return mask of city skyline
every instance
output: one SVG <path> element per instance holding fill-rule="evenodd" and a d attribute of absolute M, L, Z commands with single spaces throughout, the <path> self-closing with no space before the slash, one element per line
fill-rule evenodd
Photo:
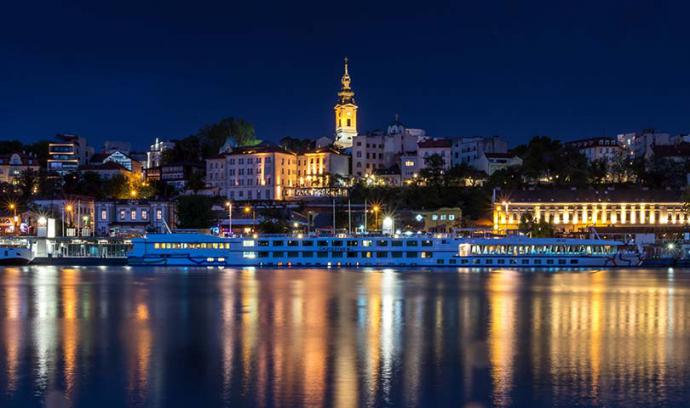
<path fill-rule="evenodd" d="M 255 125 L 258 138 L 274 142 L 285 136 L 312 138 L 333 135 L 333 106 L 337 99 L 343 57 L 350 57 L 352 84 L 357 93 L 360 133 L 386 126 L 397 113 L 407 126 L 425 128 L 430 136 L 441 137 L 501 135 L 514 146 L 539 133 L 566 140 L 654 128 L 671 133 L 688 132 L 690 78 L 684 73 L 690 57 L 682 30 L 683 6 L 652 6 L 640 1 L 620 6 L 596 5 L 592 2 L 564 9 L 562 5 L 512 7 L 460 6 L 429 4 L 416 7 L 352 4 L 352 12 L 335 13 L 320 5 L 291 10 L 286 5 L 282 17 L 265 16 L 252 5 L 202 7 L 188 14 L 181 4 L 139 7 L 133 14 L 126 4 L 68 8 L 45 6 L 45 12 L 25 24 L 32 10 L 21 4 L 10 4 L 10 14 L 17 17 L 1 28 L 5 62 L 0 69 L 4 102 L 0 108 L 0 138 L 30 141 L 50 138 L 57 133 L 78 133 L 97 146 L 108 140 L 129 140 L 144 149 L 154 138 L 180 139 L 225 116 L 243 117 Z M 228 14 L 236 17 L 230 22 L 222 22 Z"/>

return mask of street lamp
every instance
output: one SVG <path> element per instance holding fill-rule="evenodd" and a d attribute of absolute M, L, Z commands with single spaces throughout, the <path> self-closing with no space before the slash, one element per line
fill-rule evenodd
<path fill-rule="evenodd" d="M 62 232 L 63 236 L 66 236 L 65 229 L 65 213 L 66 211 L 71 218 L 71 213 L 73 209 L 73 208 L 71 204 L 67 204 L 67 205 L 63 207 L 62 216 Z"/>
<path fill-rule="evenodd" d="M 228 221 L 229 225 L 228 230 L 228 236 L 231 236 L 232 234 L 232 202 L 228 201 L 227 200 L 225 204 L 228 209 Z"/>
<path fill-rule="evenodd" d="M 244 209 L 245 214 L 249 214 L 251 211 L 252 215 L 252 227 L 251 231 L 254 232 L 255 232 L 255 218 L 256 220 L 255 211 L 255 207 L 245 206 Z"/>
<path fill-rule="evenodd" d="M 375 222 L 374 229 L 375 231 L 378 227 L 378 214 L 380 210 L 380 206 L 376 204 L 374 206 L 373 204 L 372 210 L 375 216 Z"/>

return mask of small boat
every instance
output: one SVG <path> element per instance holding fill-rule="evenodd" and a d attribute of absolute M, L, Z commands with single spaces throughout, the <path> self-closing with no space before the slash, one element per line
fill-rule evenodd
<path fill-rule="evenodd" d="M 18 246 L 6 245 L 0 245 L 0 265 L 26 265 L 32 262 L 34 258 L 34 254 L 31 248 Z"/>

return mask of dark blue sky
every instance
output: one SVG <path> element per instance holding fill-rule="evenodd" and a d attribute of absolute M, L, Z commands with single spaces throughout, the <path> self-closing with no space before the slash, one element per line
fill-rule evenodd
<path fill-rule="evenodd" d="M 501 134 L 515 145 L 538 133 L 569 139 L 654 127 L 669 132 L 690 132 L 690 7 L 681 2 L 643 1 L 464 1 L 399 3 L 363 2 L 226 2 L 156 1 L 11 2 L 0 9 L 0 139 L 44 140 L 61 131 L 82 134 L 98 147 L 106 139 L 128 139 L 142 147 L 155 137 L 184 138 L 203 124 L 228 116 L 243 117 L 255 124 L 259 138 L 275 141 L 283 136 L 315 137 L 333 132 L 332 110 L 338 88 L 343 56 L 350 56 L 352 77 L 360 114 L 360 131 L 384 127 L 397 111 L 407 126 L 424 128 L 435 137 Z"/>

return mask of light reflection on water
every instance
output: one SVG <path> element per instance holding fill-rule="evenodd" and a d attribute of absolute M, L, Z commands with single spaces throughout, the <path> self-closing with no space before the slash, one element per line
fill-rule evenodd
<path fill-rule="evenodd" d="M 690 396 L 690 270 L 616 270 L 539 272 L 455 270 L 435 271 L 356 270 L 322 270 L 200 269 L 9 267 L 0 269 L 0 405 L 43 406 L 48 395 L 78 406 L 217 406 L 221 405 L 298 406 L 395 406 L 442 405 L 505 406 L 593 405 L 606 406 L 685 405 Z"/>

